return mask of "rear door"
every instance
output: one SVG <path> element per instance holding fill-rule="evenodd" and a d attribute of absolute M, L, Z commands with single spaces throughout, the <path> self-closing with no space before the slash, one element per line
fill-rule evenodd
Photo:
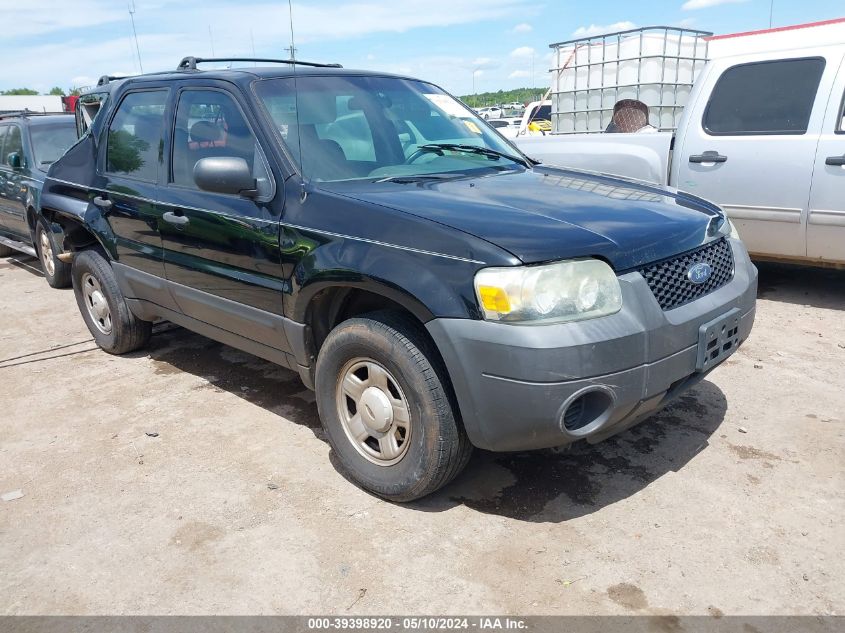
<path fill-rule="evenodd" d="M 94 204 L 100 206 L 115 236 L 119 262 L 135 270 L 164 279 L 163 251 L 159 225 L 162 212 L 156 202 L 163 161 L 163 149 L 165 141 L 166 119 L 169 91 L 166 87 L 131 90 L 123 96 L 104 133 L 106 142 L 101 143 L 100 174 L 104 186 L 94 199 Z M 153 297 L 157 290 L 150 286 L 150 295 L 137 297 L 165 304 L 169 302 Z M 153 281 L 152 286 L 165 287 Z"/>
<path fill-rule="evenodd" d="M 710 85 L 709 99 L 699 98 L 683 132 L 675 157 L 678 187 L 711 200 L 722 206 L 735 223 L 744 242 L 752 253 L 770 256 L 804 257 L 806 253 L 806 230 L 812 169 L 826 104 L 836 70 L 829 67 L 823 54 L 803 53 L 774 60 L 752 55 L 740 64 L 734 57 L 712 60 L 704 79 L 705 93 Z"/>
<path fill-rule="evenodd" d="M 2 162 L 0 166 L 0 225 L 6 233 L 12 234 L 14 238 L 29 242 L 29 235 L 25 217 L 26 181 L 25 173 L 31 168 L 25 156 L 22 130 L 20 125 L 13 123 L 7 125 L 3 135 Z M 16 154 L 20 162 L 20 167 L 14 167 L 8 162 L 11 154 Z"/>
<path fill-rule="evenodd" d="M 286 283 L 282 276 L 279 243 L 279 224 L 283 200 L 282 191 L 277 192 L 274 178 L 245 108 L 224 82 L 211 85 L 182 88 L 177 95 L 167 187 L 162 189 L 161 198 L 164 212 L 162 227 L 166 271 L 172 293 L 181 311 L 191 317 L 277 349 L 288 349 L 282 326 L 282 296 Z M 251 166 L 259 194 L 254 198 L 200 191 L 192 177 L 196 161 L 208 157 L 240 157 Z"/>
<path fill-rule="evenodd" d="M 845 59 L 840 64 L 839 74 L 826 109 L 826 115 L 816 155 L 810 199 L 807 232 L 807 253 L 808 257 L 845 263 Z"/>

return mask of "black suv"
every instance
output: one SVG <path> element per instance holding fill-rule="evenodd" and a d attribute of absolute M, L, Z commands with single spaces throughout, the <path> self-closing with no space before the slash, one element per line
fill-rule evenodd
<path fill-rule="evenodd" d="M 46 115 L 30 112 L 0 114 L 0 215 L 0 258 L 19 251 L 41 259 L 43 272 L 49 284 L 54 287 L 70 287 L 70 263 L 59 260 L 60 227 L 46 221 L 38 215 L 41 189 L 49 166 L 64 153 L 77 139 L 73 116 L 69 114 L 52 114 Z"/>
<path fill-rule="evenodd" d="M 464 105 L 433 84 L 409 78 L 283 60 L 282 66 L 202 71 L 202 59 L 186 58 L 174 72 L 133 77 L 118 83 L 85 137 L 51 168 L 42 200 L 43 212 L 64 228 L 64 249 L 73 253 L 73 283 L 81 314 L 101 348 L 117 355 L 145 346 L 154 320 L 165 319 L 292 369 L 316 394 L 321 421 L 342 469 L 358 484 L 390 500 L 408 501 L 436 490 L 462 471 L 474 446 L 501 451 L 532 449 L 606 437 L 637 422 L 698 381 L 749 336 L 755 312 L 756 270 L 719 207 L 682 192 L 601 175 L 539 165 L 518 151 Z"/>

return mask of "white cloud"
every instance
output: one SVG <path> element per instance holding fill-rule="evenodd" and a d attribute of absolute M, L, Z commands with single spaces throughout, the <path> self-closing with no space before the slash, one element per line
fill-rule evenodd
<path fill-rule="evenodd" d="M 514 49 L 510 54 L 510 57 L 515 58 L 530 58 L 534 55 L 535 51 L 532 47 L 525 46 Z"/>
<path fill-rule="evenodd" d="M 488 57 L 478 57 L 471 61 L 469 65 L 477 69 L 485 68 L 489 69 L 498 67 L 499 63 L 495 60 Z"/>
<path fill-rule="evenodd" d="M 696 18 L 684 18 L 677 23 L 677 26 L 684 28 L 689 28 L 693 27 L 696 23 Z"/>
<path fill-rule="evenodd" d="M 588 37 L 632 29 L 637 27 L 634 23 L 629 21 L 622 21 L 604 26 L 592 24 L 587 27 L 582 26 L 575 30 L 572 35 L 574 37 Z"/>
<path fill-rule="evenodd" d="M 695 10 L 708 8 L 724 4 L 730 4 L 747 2 L 749 0 L 688 0 L 680 7 L 684 10 Z"/>
<path fill-rule="evenodd" d="M 515 26 L 512 30 L 516 33 L 526 33 L 531 32 L 533 28 L 530 24 L 526 23 L 520 23 Z"/>
<path fill-rule="evenodd" d="M 531 72 L 524 70 L 515 70 L 508 75 L 509 80 L 510 79 L 527 78 L 531 77 Z"/>

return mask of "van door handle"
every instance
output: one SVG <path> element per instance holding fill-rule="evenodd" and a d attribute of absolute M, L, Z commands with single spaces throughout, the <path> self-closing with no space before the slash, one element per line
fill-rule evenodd
<path fill-rule="evenodd" d="M 722 155 L 715 151 L 706 151 L 702 154 L 689 156 L 689 163 L 723 163 L 727 161 L 727 156 Z"/>
<path fill-rule="evenodd" d="M 845 166 L 845 155 L 840 156 L 830 156 L 826 158 L 825 164 L 829 166 Z"/>
<path fill-rule="evenodd" d="M 111 201 L 104 197 L 100 196 L 95 196 L 92 201 L 94 205 L 99 207 L 105 210 L 111 209 L 113 205 L 112 201 Z"/>
<path fill-rule="evenodd" d="M 174 225 L 181 226 L 187 225 L 190 221 L 189 218 L 183 215 L 172 212 L 165 212 L 162 217 L 164 221 Z"/>

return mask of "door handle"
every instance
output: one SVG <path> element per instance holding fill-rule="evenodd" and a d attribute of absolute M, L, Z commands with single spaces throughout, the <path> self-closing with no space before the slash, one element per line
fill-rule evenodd
<path fill-rule="evenodd" d="M 190 220 L 186 216 L 176 212 L 165 212 L 162 217 L 164 221 L 177 226 L 183 226 L 188 224 Z"/>
<path fill-rule="evenodd" d="M 727 161 L 727 156 L 721 155 L 716 151 L 706 151 L 702 154 L 689 156 L 689 163 L 723 163 Z"/>
<path fill-rule="evenodd" d="M 112 201 L 111 201 L 104 197 L 100 196 L 95 196 L 92 201 L 94 205 L 99 207 L 105 210 L 111 209 L 113 205 Z"/>
<path fill-rule="evenodd" d="M 825 159 L 825 164 L 829 166 L 845 166 L 845 155 L 840 156 L 830 156 Z"/>

